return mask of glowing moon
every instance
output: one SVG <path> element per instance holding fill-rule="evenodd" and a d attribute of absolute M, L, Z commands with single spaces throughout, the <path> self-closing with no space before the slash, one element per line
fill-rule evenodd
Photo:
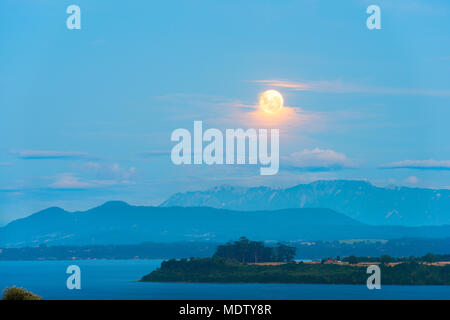
<path fill-rule="evenodd" d="M 283 107 L 284 102 L 283 100 L 283 96 L 278 91 L 274 90 L 267 90 L 260 95 L 260 98 L 259 102 L 261 109 L 268 113 L 273 114 L 274 114 L 280 111 Z"/>

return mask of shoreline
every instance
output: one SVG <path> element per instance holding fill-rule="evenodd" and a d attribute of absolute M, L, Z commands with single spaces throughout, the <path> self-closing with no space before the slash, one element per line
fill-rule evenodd
<path fill-rule="evenodd" d="M 355 283 L 350 284 L 322 283 L 301 283 L 293 282 L 289 283 L 283 282 L 200 282 L 178 281 L 174 281 L 170 282 L 166 281 L 150 281 L 134 280 L 129 282 L 138 283 L 150 283 L 169 284 L 173 283 L 182 284 L 209 284 L 230 285 L 249 284 L 272 285 L 313 285 L 336 286 L 361 286 L 366 287 L 366 284 L 353 284 Z M 401 286 L 416 287 L 423 286 L 444 287 L 450 287 L 450 284 L 385 284 L 381 283 L 381 286 Z"/>

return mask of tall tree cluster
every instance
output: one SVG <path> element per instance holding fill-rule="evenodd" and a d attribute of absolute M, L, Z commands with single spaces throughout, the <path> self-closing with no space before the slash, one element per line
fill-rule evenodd
<path fill-rule="evenodd" d="M 244 263 L 273 262 L 288 262 L 293 260 L 296 254 L 296 248 L 279 243 L 275 246 L 271 247 L 269 246 L 265 246 L 263 242 L 257 241 L 251 241 L 242 236 L 239 240 L 227 243 L 218 247 L 214 255 L 216 257 L 220 257 Z"/>

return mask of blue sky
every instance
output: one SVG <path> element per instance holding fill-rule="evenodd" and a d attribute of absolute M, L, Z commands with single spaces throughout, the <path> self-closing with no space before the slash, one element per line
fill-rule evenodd
<path fill-rule="evenodd" d="M 82 210 L 117 198 L 135 204 L 157 205 L 175 192 L 196 189 L 205 189 L 219 184 L 287 186 L 322 179 L 364 179 L 381 186 L 394 185 L 450 189 L 450 129 L 448 124 L 450 117 L 450 6 L 447 1 L 255 1 L 139 1 L 115 3 L 108 1 L 45 1 L 3 0 L 0 6 L 0 225 L 54 204 L 70 210 Z M 280 147 L 282 170 L 275 176 L 260 177 L 258 168 L 249 166 L 173 166 L 168 154 L 173 146 L 169 136 L 175 128 L 192 128 L 194 120 L 203 120 L 204 127 L 225 128 L 278 127 L 281 133 Z M 267 89 L 277 89 L 283 94 L 289 116 L 278 122 L 263 122 L 254 117 L 259 94 Z M 67 30 L 65 9 L 73 3 L 81 7 L 81 30 Z M 368 30 L 366 9 L 372 3 L 381 7 L 381 30 Z"/>

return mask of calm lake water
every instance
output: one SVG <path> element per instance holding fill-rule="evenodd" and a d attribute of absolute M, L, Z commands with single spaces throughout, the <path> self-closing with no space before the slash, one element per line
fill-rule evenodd
<path fill-rule="evenodd" d="M 93 260 L 89 261 L 0 261 L 0 289 L 15 285 L 32 291 L 46 299 L 215 299 L 382 299 L 450 299 L 450 286 L 382 286 L 382 290 L 368 290 L 365 285 L 324 285 L 280 284 L 207 284 L 185 283 L 146 283 L 134 282 L 158 267 L 162 260 Z M 67 276 L 66 269 L 71 264 L 77 265 L 81 268 L 82 290 L 67 290 L 66 285 Z"/>

